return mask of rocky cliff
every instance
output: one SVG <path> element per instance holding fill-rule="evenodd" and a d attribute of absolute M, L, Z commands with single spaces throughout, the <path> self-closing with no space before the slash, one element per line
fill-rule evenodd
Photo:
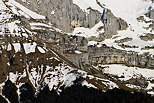
<path fill-rule="evenodd" d="M 33 90 L 36 92 L 48 85 L 50 90 L 53 89 L 59 91 L 74 84 L 80 84 L 99 89 L 106 90 L 111 89 L 116 87 L 134 92 L 135 91 L 147 92 L 153 95 L 154 87 L 153 79 L 154 80 L 153 72 L 154 67 L 153 46 L 153 15 L 153 11 L 148 12 L 149 14 L 142 15 L 136 18 L 134 25 L 132 22 L 128 23 L 127 19 L 123 17 L 118 17 L 114 11 L 109 6 L 105 6 L 106 3 L 96 2 L 92 1 L 103 11 L 104 9 L 104 15 L 102 15 L 100 11 L 91 6 L 90 6 L 85 10 L 80 7 L 80 5 L 76 4 L 71 0 L 64 1 L 62 0 L 22 0 L 4 0 L 0 7 L 1 8 L 0 15 L 0 24 L 1 28 L 0 33 L 0 68 L 1 70 L 0 75 L 1 89 L 3 89 L 5 81 L 12 81 L 17 87 L 18 91 L 23 83 L 27 83 L 31 85 Z M 104 17 L 100 21 L 101 16 Z"/>
<path fill-rule="evenodd" d="M 90 8 L 89 9 L 89 13 L 87 13 L 81 10 L 78 6 L 73 4 L 72 0 L 53 0 L 32 0 L 27 0 L 26 2 L 22 2 L 22 0 L 16 0 L 19 2 L 23 4 L 27 7 L 33 11 L 34 11 L 40 14 L 45 16 L 57 27 L 62 30 L 66 32 L 72 32 L 74 27 L 86 27 L 90 28 L 94 26 L 95 24 L 99 22 L 101 14 L 97 11 Z"/>

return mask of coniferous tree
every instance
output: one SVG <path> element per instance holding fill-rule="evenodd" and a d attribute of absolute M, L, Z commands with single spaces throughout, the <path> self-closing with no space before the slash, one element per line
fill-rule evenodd
<path fill-rule="evenodd" d="M 8 103 L 6 99 L 0 95 L 0 103 Z"/>
<path fill-rule="evenodd" d="M 8 79 L 5 83 L 5 84 L 2 90 L 2 95 L 4 95 L 10 102 L 11 103 L 19 103 L 18 100 L 17 88 L 15 84 L 14 84 L 9 80 Z"/>
<path fill-rule="evenodd" d="M 56 102 L 58 95 L 56 91 L 55 90 L 51 90 L 50 92 L 48 85 L 47 85 L 42 89 L 44 90 L 40 90 L 40 92 L 38 94 L 35 102 L 38 103 L 56 103 Z"/>
<path fill-rule="evenodd" d="M 23 102 L 33 103 L 35 98 L 35 96 L 34 98 L 35 92 L 30 84 L 26 83 L 24 84 L 19 88 L 20 90 L 20 102 L 22 102 L 25 103 Z"/>

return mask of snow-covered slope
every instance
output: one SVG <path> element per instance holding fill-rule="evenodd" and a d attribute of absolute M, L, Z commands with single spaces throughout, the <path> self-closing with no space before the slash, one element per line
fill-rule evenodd
<path fill-rule="evenodd" d="M 99 11 L 100 12 L 104 11 L 102 9 L 102 7 L 101 7 L 97 4 L 97 0 L 92 0 L 88 1 L 86 0 L 82 0 L 82 2 L 79 0 L 73 0 L 73 3 L 79 6 L 83 11 L 88 12 L 89 11 L 88 8 L 92 8 Z"/>
<path fill-rule="evenodd" d="M 90 0 L 92 1 L 83 0 L 82 2 L 79 0 L 73 0 L 73 3 L 77 5 L 82 9 L 86 11 L 89 7 L 90 7 L 95 10 L 97 10 L 102 13 L 103 12 L 103 8 L 99 5 L 98 6 L 98 2 L 105 7 L 104 8 L 110 9 L 114 15 L 115 16 L 121 18 L 130 24 L 136 22 L 136 18 L 141 17 L 139 16 L 143 15 L 148 12 L 154 8 L 154 3 L 153 5 L 152 0 Z"/>
<path fill-rule="evenodd" d="M 107 0 L 101 0 L 99 1 L 105 5 L 105 8 L 110 9 L 115 16 L 118 17 L 122 18 L 124 20 L 129 24 L 134 24 L 138 21 L 135 20 L 142 15 L 143 15 L 148 12 L 154 8 L 154 5 L 151 0 L 109 0 L 111 1 Z"/>
<path fill-rule="evenodd" d="M 26 17 L 30 16 L 31 18 L 36 19 L 45 19 L 45 16 L 40 15 L 28 9 L 14 0 L 9 0 L 9 2 L 7 2 L 7 5 L 13 6 L 12 10 L 15 14 L 15 11 L 18 15 L 18 13 L 21 14 L 22 14 Z M 17 8 L 21 10 L 19 10 L 17 12 Z"/>
<path fill-rule="evenodd" d="M 128 24 L 128 28 L 125 30 L 119 30 L 117 35 L 112 36 L 112 38 L 106 39 L 105 40 L 101 42 L 101 44 L 105 44 L 108 46 L 112 47 L 112 46 L 118 49 L 129 51 L 134 51 L 140 53 L 138 54 L 148 53 L 148 52 L 153 55 L 154 54 L 154 50 L 152 49 L 144 49 L 147 47 L 153 47 L 154 45 L 154 39 L 150 40 L 144 40 L 140 37 L 147 37 L 147 34 L 150 34 L 152 38 L 152 36 L 154 33 L 154 32 L 151 26 L 152 25 L 154 20 L 153 20 L 148 17 L 144 15 L 153 9 L 154 7 L 154 3 L 152 3 L 152 0 L 91 0 L 90 2 L 86 0 L 85 0 L 82 2 L 79 1 L 81 0 L 73 0 L 74 4 L 78 5 L 80 8 L 86 11 L 87 9 L 87 8 L 91 7 L 92 9 L 100 11 L 102 13 L 104 9 L 104 8 L 110 10 L 113 14 L 115 17 L 123 19 Z M 99 34 L 102 35 L 103 31 L 99 32 L 98 29 L 100 27 L 105 25 L 98 23 L 100 24 L 95 24 L 97 25 L 90 29 L 79 27 L 75 28 L 74 32 L 72 33 L 74 34 L 82 36 L 89 38 L 89 37 L 94 36 L 99 37 Z M 126 39 L 128 38 L 132 39 L 127 41 L 122 42 L 118 42 L 116 41 L 121 41 Z M 103 8 L 102 9 L 100 5 L 102 5 Z M 143 20 L 141 19 L 142 17 L 143 19 Z M 138 19 L 140 18 L 141 20 Z"/>
<path fill-rule="evenodd" d="M 29 81 L 36 90 L 43 86 L 47 84 L 52 89 L 60 90 L 60 87 L 65 86 L 69 86 L 76 83 L 80 83 L 89 87 L 99 88 L 104 90 L 111 89 L 115 87 L 131 90 L 146 89 L 144 90 L 153 93 L 152 89 L 154 86 L 151 82 L 154 78 L 152 74 L 154 70 L 143 70 L 140 68 L 129 67 L 118 65 L 107 65 L 99 70 L 98 68 L 94 66 L 86 71 L 81 70 L 76 66 L 73 65 L 73 61 L 69 61 L 62 51 L 53 48 L 60 46 L 59 40 L 53 43 L 48 42 L 43 38 L 39 38 L 40 31 L 50 33 L 55 37 L 54 33 L 61 35 L 66 34 L 58 29 L 42 15 L 40 15 L 32 11 L 20 4 L 14 0 L 10 0 L 4 3 L 0 0 L 0 22 L 1 29 L 0 33 L 2 36 L 2 43 L 1 41 L 2 49 L 1 53 L 5 56 L 2 56 L 4 61 L 3 64 L 8 68 L 12 68 L 7 71 L 7 75 L 5 79 L 9 79 L 19 87 L 23 83 Z M 150 1 L 146 1 L 136 0 L 137 1 L 129 0 L 125 0 L 121 1 L 117 0 L 105 0 L 101 1 L 90 0 L 92 1 L 84 0 L 82 2 L 78 0 L 73 0 L 73 4 L 74 3 L 87 12 L 87 8 L 91 7 L 92 8 L 101 12 L 103 9 L 96 3 L 100 2 L 106 8 L 110 10 L 117 17 L 121 18 L 127 22 L 129 26 L 127 30 L 119 31 L 118 30 L 118 34 L 109 39 L 100 42 L 98 47 L 101 47 L 101 44 L 105 44 L 108 46 L 112 46 L 119 49 L 130 51 L 135 51 L 140 53 L 149 52 L 154 55 L 153 49 L 149 50 L 140 50 L 146 46 L 153 46 L 154 40 L 150 41 L 144 41 L 138 38 L 146 33 L 152 33 L 151 28 L 145 29 L 147 27 L 152 23 L 149 18 L 143 16 L 145 21 L 138 21 L 137 18 L 141 16 L 147 12 L 147 8 L 154 5 Z M 99 33 L 100 34 L 104 33 L 103 23 L 99 22 L 94 27 L 90 28 L 77 27 L 71 35 L 83 36 L 87 38 L 94 36 L 99 37 Z M 148 86 L 135 88 L 138 86 L 129 83 L 124 83 L 128 80 L 142 75 L 148 83 Z M 123 39 L 128 37 L 133 39 L 126 42 L 120 43 L 115 41 Z M 137 48 L 123 48 L 119 45 L 122 44 L 132 46 L 137 46 Z M 84 56 L 83 51 L 79 51 L 75 49 L 75 53 L 79 55 Z M 92 44 L 98 45 L 96 41 L 89 41 L 88 46 Z M 63 40 L 68 44 L 64 37 Z M 150 21 L 149 24 L 145 22 Z M 136 7 L 138 3 L 139 7 Z M 124 78 L 118 78 L 124 76 Z M 122 4 L 126 5 L 120 6 Z M 117 9 L 117 11 L 113 10 Z M 132 8 L 129 7 L 132 6 Z M 120 70 L 114 70 L 119 69 Z"/>
<path fill-rule="evenodd" d="M 24 83 L 29 81 L 31 85 L 32 83 L 33 88 L 37 90 L 41 88 L 41 87 L 45 85 L 49 85 L 49 88 L 52 89 L 60 90 L 60 87 L 67 87 L 72 85 L 75 83 L 79 82 L 83 85 L 85 85 L 89 87 L 102 88 L 106 88 L 111 89 L 115 87 L 119 87 L 115 83 L 109 80 L 105 79 L 97 78 L 87 72 L 80 70 L 78 70 L 78 68 L 72 66 L 72 65 L 69 60 L 62 58 L 64 55 L 59 53 L 56 49 L 54 49 L 53 45 L 48 45 L 45 40 L 41 39 L 36 36 L 36 35 L 40 33 L 36 31 L 39 30 L 49 30 L 53 31 L 60 32 L 60 30 L 53 26 L 50 22 L 46 20 L 44 16 L 38 14 L 32 11 L 31 11 L 15 1 L 16 0 L 9 0 L 8 2 L 4 2 L 4 4 L 1 0 L 0 9 L 0 22 L 2 22 L 2 24 L 0 24 L 2 30 L 0 32 L 2 39 L 1 43 L 2 49 L 1 53 L 4 54 L 6 53 L 6 61 L 2 61 L 4 65 L 8 68 L 11 68 L 8 70 L 3 70 L 8 73 L 7 74 L 5 80 L 2 80 L 3 82 L 8 79 L 12 81 L 14 83 L 19 87 Z M 22 19 L 27 20 L 26 25 L 22 23 Z M 0 88 L 3 88 L 4 83 L 2 83 Z M 7 39 L 10 38 L 10 40 L 6 41 L 4 40 Z M 76 50 L 76 53 L 82 53 L 80 52 Z M 27 25 L 29 26 L 31 27 L 27 27 Z M 56 43 L 55 46 L 57 46 Z"/>
<path fill-rule="evenodd" d="M 99 35 L 100 34 L 104 32 L 104 29 L 103 29 L 99 31 L 98 29 L 102 26 L 104 25 L 102 24 L 104 23 L 100 22 L 99 23 L 95 25 L 95 26 L 91 28 L 77 27 L 74 29 L 73 33 L 71 33 L 71 35 L 84 36 L 82 37 L 88 38 L 93 36 L 98 37 Z"/>
<path fill-rule="evenodd" d="M 104 66 L 104 73 L 110 74 L 113 75 L 118 76 L 118 78 L 122 81 L 128 81 L 132 79 L 136 80 L 136 84 L 138 81 L 142 81 L 143 85 L 142 83 L 142 86 L 130 84 L 128 83 L 126 83 L 127 86 L 131 88 L 136 88 L 138 89 L 141 88 L 139 89 L 143 88 L 149 92 L 147 93 L 153 94 L 154 92 L 150 90 L 152 90 L 153 87 L 154 89 L 154 83 L 150 80 L 154 80 L 154 71 L 149 69 L 145 69 L 145 68 L 143 69 L 135 67 L 129 67 L 121 65 L 117 65 L 115 64 L 113 65 L 102 65 L 103 68 Z M 144 87 L 145 84 L 143 83 L 147 82 L 146 86 Z"/>

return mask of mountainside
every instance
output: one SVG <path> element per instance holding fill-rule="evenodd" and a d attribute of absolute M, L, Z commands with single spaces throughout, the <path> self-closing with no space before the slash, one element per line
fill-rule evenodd
<path fill-rule="evenodd" d="M 17 95 L 21 94 L 20 88 L 27 82 L 37 94 L 48 85 L 50 90 L 54 89 L 59 93 L 70 86 L 80 84 L 84 86 L 95 88 L 105 91 L 110 89 L 117 88 L 127 90 L 131 92 L 140 92 L 154 95 L 154 20 L 154 6 L 153 1 L 149 0 L 90 0 L 92 1 L 84 0 L 83 1 L 77 0 L 22 0 L 0 0 L 0 70 L 1 68 L 0 77 L 0 92 L 5 98 L 10 99 L 5 94 L 7 85 L 12 85 L 11 82 L 14 83 L 17 88 Z"/>

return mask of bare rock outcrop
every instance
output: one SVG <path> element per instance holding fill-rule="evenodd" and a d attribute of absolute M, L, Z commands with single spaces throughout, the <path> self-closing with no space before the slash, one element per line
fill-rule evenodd
<path fill-rule="evenodd" d="M 103 35 L 106 37 L 104 38 L 110 38 L 113 36 L 111 35 L 116 35 L 118 30 L 123 30 L 127 29 L 128 26 L 126 22 L 120 18 L 115 17 L 111 11 L 109 10 L 108 9 L 106 13 L 105 13 L 103 21 L 104 25 L 104 31 L 105 31 Z"/>
<path fill-rule="evenodd" d="M 101 14 L 97 11 L 90 8 L 89 9 L 89 13 L 87 13 L 81 10 L 77 5 L 73 4 L 72 0 L 39 0 L 27 0 L 25 3 L 21 0 L 17 0 L 18 2 L 23 4 L 25 6 L 33 11 L 45 16 L 57 27 L 62 30 L 66 32 L 72 32 L 74 27 L 78 26 L 91 28 L 92 27 L 101 20 L 100 19 Z"/>

